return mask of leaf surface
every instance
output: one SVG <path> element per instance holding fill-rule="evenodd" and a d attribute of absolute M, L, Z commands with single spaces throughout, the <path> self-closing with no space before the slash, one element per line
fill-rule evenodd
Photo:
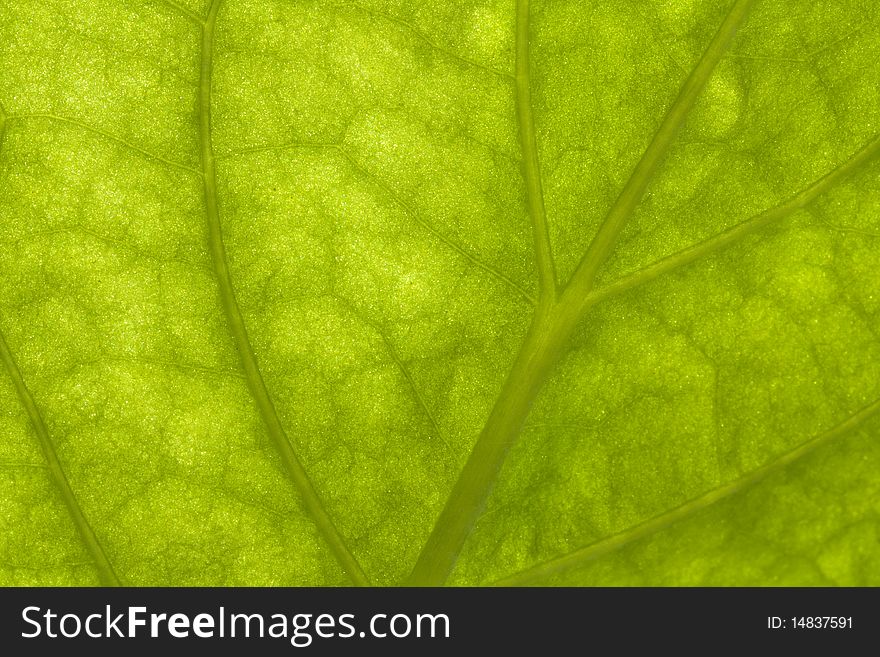
<path fill-rule="evenodd" d="M 879 585 L 880 400 L 880 168 L 877 7 L 866 1 L 609 2 L 482 0 L 476 2 L 217 0 L 0 0 L 0 513 L 0 582 L 6 585 L 399 585 Z"/>

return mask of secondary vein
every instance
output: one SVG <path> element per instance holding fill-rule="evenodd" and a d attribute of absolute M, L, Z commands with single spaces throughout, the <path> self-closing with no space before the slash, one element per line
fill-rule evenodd
<path fill-rule="evenodd" d="M 688 518 L 728 497 L 748 489 L 772 474 L 803 458 L 821 446 L 855 430 L 880 410 L 880 398 L 829 430 L 814 437 L 798 447 L 784 454 L 761 467 L 729 483 L 719 487 L 672 510 L 654 517 L 624 531 L 593 544 L 495 582 L 495 586 L 513 586 L 534 584 L 543 578 L 569 570 L 621 548 L 626 545 L 659 532 L 673 524 Z"/>
<path fill-rule="evenodd" d="M 17 394 L 27 414 L 36 434 L 52 480 L 58 489 L 70 516 L 98 571 L 103 586 L 114 587 L 121 585 L 111 563 L 81 507 L 69 483 L 56 451 L 41 413 L 30 391 L 6 342 L 4 334 L 0 331 L 0 357 L 16 389 Z"/>
<path fill-rule="evenodd" d="M 203 26 L 205 22 L 203 18 L 174 0 L 159 0 L 159 2 L 167 6 L 174 11 L 191 22 L 199 26 Z"/>
<path fill-rule="evenodd" d="M 678 130 L 685 121 L 704 87 L 724 54 L 736 31 L 745 19 L 754 0 L 737 0 L 698 63 L 682 87 L 677 98 L 668 111 L 652 140 L 603 222 L 579 264 L 568 285 L 565 294 L 576 299 L 584 299 L 592 288 L 598 270 L 611 253 L 621 232 L 635 210 L 669 149 Z"/>
<path fill-rule="evenodd" d="M 51 478 L 60 492 L 68 512 L 98 571 L 100 580 L 104 586 L 120 586 L 121 584 L 104 550 L 80 506 L 62 467 L 40 411 L 24 380 L 2 332 L 0 330 L 0 357 L 15 387 L 18 396 L 27 413 L 39 441 Z M 0 102 L 0 154 L 5 141 L 8 117 L 4 106 Z"/>
<path fill-rule="evenodd" d="M 472 255 L 465 249 L 421 217 L 418 212 L 402 199 L 387 183 L 364 167 L 345 149 L 332 144 L 329 148 L 337 151 L 351 166 L 356 171 L 379 187 L 409 217 L 429 232 L 444 244 L 477 267 L 511 287 L 531 305 L 535 306 L 539 302 L 532 295 L 519 284 L 500 270 Z"/>
<path fill-rule="evenodd" d="M 77 127 L 88 132 L 118 144 L 148 159 L 163 163 L 171 167 L 200 176 L 202 172 L 187 165 L 152 153 L 122 138 L 78 120 L 49 113 L 32 113 L 28 114 L 13 115 L 7 118 L 11 121 L 20 121 L 38 119 L 53 121 Z"/>
<path fill-rule="evenodd" d="M 304 504 L 319 531 L 343 569 L 356 586 L 369 586 L 369 580 L 326 511 L 311 481 L 282 426 L 262 376 L 235 294 L 228 266 L 220 218 L 216 177 L 216 167 L 211 135 L 211 112 L 214 33 L 221 0 L 212 0 L 207 18 L 202 27 L 199 104 L 199 126 L 204 188 L 204 199 L 209 230 L 209 244 L 213 268 L 217 279 L 223 310 L 237 349 L 249 388 L 265 425 L 270 439 L 280 455 L 284 467 L 301 496 Z"/>
<path fill-rule="evenodd" d="M 517 4 L 516 33 L 516 59 L 515 66 L 516 96 L 519 136 L 522 152 L 522 164 L 526 186 L 528 210 L 532 226 L 534 248 L 539 277 L 539 290 L 541 294 L 555 300 L 557 282 L 545 210 L 530 87 L 529 0 L 519 0 Z"/>
<path fill-rule="evenodd" d="M 589 294 L 584 304 L 589 307 L 607 299 L 616 297 L 631 289 L 649 282 L 737 243 L 745 237 L 768 225 L 780 221 L 805 206 L 855 172 L 880 152 L 880 137 L 876 137 L 849 159 L 781 204 L 752 217 L 711 238 L 673 254 L 616 281 Z"/>

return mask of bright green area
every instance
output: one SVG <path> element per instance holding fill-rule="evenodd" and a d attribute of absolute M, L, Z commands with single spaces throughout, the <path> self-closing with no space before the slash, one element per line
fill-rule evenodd
<path fill-rule="evenodd" d="M 0 585 L 315 585 L 412 583 L 582 585 L 880 585 L 880 188 L 879 8 L 857 0 L 709 0 L 583 3 L 579 0 L 321 0 L 0 0 Z"/>

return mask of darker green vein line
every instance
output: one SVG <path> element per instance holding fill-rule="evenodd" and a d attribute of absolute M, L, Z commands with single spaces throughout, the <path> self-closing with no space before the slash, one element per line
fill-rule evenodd
<path fill-rule="evenodd" d="M 235 294 L 228 266 L 219 212 L 215 159 L 212 142 L 211 110 L 214 34 L 218 12 L 223 0 L 212 0 L 202 31 L 199 101 L 199 133 L 204 184 L 204 199 L 209 231 L 209 245 L 213 268 L 216 276 L 224 314 L 236 346 L 248 385 L 271 440 L 278 452 L 285 469 L 302 498 L 304 505 L 322 536 L 329 546 L 338 562 L 354 584 L 360 586 L 370 585 L 368 579 L 327 512 L 311 481 L 282 426 L 258 365 Z"/>
<path fill-rule="evenodd" d="M 534 306 L 539 302 L 531 294 L 511 278 L 506 275 L 499 269 L 470 254 L 462 247 L 428 222 L 421 218 L 418 213 L 397 194 L 387 183 L 364 167 L 342 147 L 336 146 L 329 146 L 339 152 L 342 157 L 350 164 L 353 169 L 380 188 L 404 213 L 448 247 L 480 269 L 512 288 L 530 304 Z"/>
<path fill-rule="evenodd" d="M 98 571 L 103 586 L 120 586 L 121 584 L 103 548 L 82 509 L 70 485 L 47 429 L 41 413 L 23 378 L 16 362 L 5 340 L 4 335 L 0 331 L 0 357 L 16 389 L 17 394 L 37 435 L 52 480 L 58 488 L 70 516 Z"/>
<path fill-rule="evenodd" d="M 742 222 L 717 235 L 662 259 L 589 294 L 585 302 L 588 307 L 642 285 L 738 243 L 747 236 L 767 226 L 784 219 L 830 190 L 865 165 L 880 153 L 880 137 L 876 137 L 854 155 L 818 180 L 779 205 Z"/>
<path fill-rule="evenodd" d="M 880 398 L 827 431 L 812 438 L 798 447 L 782 455 L 759 468 L 729 483 L 712 490 L 675 508 L 598 542 L 495 582 L 495 586 L 515 586 L 537 584 L 543 578 L 562 573 L 613 552 L 640 539 L 653 535 L 708 508 L 726 498 L 749 489 L 770 475 L 802 459 L 820 447 L 858 429 L 865 422 L 880 411 Z"/>
<path fill-rule="evenodd" d="M 297 149 L 324 149 L 334 151 L 355 171 L 365 179 L 376 185 L 397 206 L 410 218 L 421 226 L 442 243 L 475 266 L 512 289 L 527 302 L 534 307 L 538 301 L 523 287 L 499 269 L 485 262 L 470 253 L 452 239 L 426 221 L 386 183 L 359 163 L 344 147 L 342 143 L 334 142 L 290 142 L 274 146 L 261 146 L 244 149 L 216 157 L 215 161 L 219 161 L 248 154 Z"/>
<path fill-rule="evenodd" d="M 357 321 L 370 328 L 382 341 L 387 353 L 407 383 L 421 411 L 425 416 L 436 436 L 450 450 L 450 446 L 429 406 L 420 389 L 405 363 L 400 357 L 390 339 L 384 330 L 361 312 L 349 301 L 341 297 L 335 297 Z"/>
<path fill-rule="evenodd" d="M 150 152 L 132 143 L 109 132 L 96 128 L 76 119 L 49 113 L 33 113 L 9 116 L 9 120 L 23 121 L 39 119 L 61 123 L 77 127 L 87 132 L 115 143 L 150 160 L 160 162 L 174 168 L 200 176 L 202 172 L 185 164 L 168 159 Z"/>
<path fill-rule="evenodd" d="M 575 304 L 586 297 L 591 290 L 597 273 L 612 251 L 620 234 L 640 202 L 649 184 L 672 144 L 676 134 L 687 118 L 705 86 L 728 47 L 739 26 L 744 22 L 754 0 L 737 0 L 726 17 L 710 44 L 684 84 L 639 162 L 600 227 L 567 286 L 564 297 L 573 298 Z"/>
<path fill-rule="evenodd" d="M 530 87 L 530 61 L 529 0 L 520 0 L 517 4 L 516 35 L 516 102 L 519 136 L 522 152 L 522 165 L 526 188 L 528 210 L 532 226 L 534 248 L 539 277 L 539 288 L 542 295 L 555 299 L 557 283 L 554 262 L 546 217 Z"/>
<path fill-rule="evenodd" d="M 383 342 L 390 357 L 406 381 L 415 398 L 418 405 L 426 417 L 438 439 L 450 450 L 450 447 L 443 433 L 437 420 L 431 410 L 418 385 L 404 362 L 400 357 L 388 337 L 381 331 L 375 327 L 374 328 Z"/>
<path fill-rule="evenodd" d="M 199 26 L 203 26 L 205 22 L 202 17 L 174 0 L 158 0 L 160 3 L 165 5 L 178 14 L 193 23 Z"/>

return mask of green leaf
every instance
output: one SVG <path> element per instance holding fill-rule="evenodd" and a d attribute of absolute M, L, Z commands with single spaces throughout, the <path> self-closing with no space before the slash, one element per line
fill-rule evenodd
<path fill-rule="evenodd" d="M 0 405 L 0 582 L 6 585 L 488 585 L 880 585 L 880 276 L 880 114 L 878 6 L 860 0 L 709 0 L 582 3 L 576 0 L 355 0 L 0 0 Z"/>

